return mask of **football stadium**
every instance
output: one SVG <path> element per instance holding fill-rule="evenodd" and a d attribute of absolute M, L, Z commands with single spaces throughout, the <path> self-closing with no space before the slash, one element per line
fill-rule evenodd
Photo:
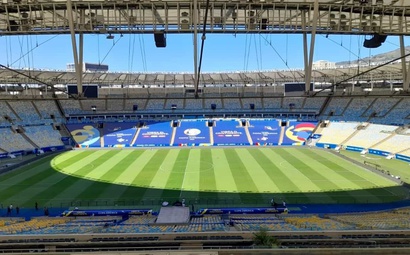
<path fill-rule="evenodd" d="M 409 50 L 405 45 L 409 30 L 410 4 L 403 0 L 309 0 L 185 1 L 125 0 L 51 1 L 11 0 L 0 2 L 0 40 L 7 63 L 0 63 L 0 254 L 199 254 L 203 255 L 278 254 L 410 254 L 410 77 Z M 104 60 L 121 38 L 129 38 L 129 45 L 137 36 L 142 46 L 143 36 L 149 36 L 158 48 L 167 48 L 167 40 L 191 33 L 193 72 L 157 72 L 145 70 L 128 72 L 112 71 L 102 61 L 94 65 L 85 61 L 84 37 L 103 36 L 105 40 L 112 43 Z M 262 63 L 262 41 L 280 56 L 287 68 L 264 71 L 259 70 L 227 71 L 201 72 L 208 34 L 244 36 L 254 45 Z M 57 49 L 69 52 L 74 60 L 65 71 L 37 68 L 32 52 L 43 43 L 36 41 L 41 37 L 52 38 L 64 34 L 69 43 Z M 347 63 L 313 62 L 315 52 L 326 50 L 314 44 L 337 36 L 350 36 L 350 50 L 341 42 L 339 46 L 352 52 L 352 37 L 360 40 L 359 50 L 375 50 L 367 58 L 357 55 Z M 288 52 L 288 48 L 277 51 L 266 36 L 289 36 L 300 35 L 304 69 L 290 68 L 280 51 Z M 392 42 L 390 38 L 398 39 L 396 54 L 376 49 Z M 16 68 L 12 65 L 21 60 L 29 67 Z M 41 56 L 51 63 L 54 55 Z M 252 46 L 244 51 L 249 59 Z M 98 54 L 103 44 L 98 40 Z"/>

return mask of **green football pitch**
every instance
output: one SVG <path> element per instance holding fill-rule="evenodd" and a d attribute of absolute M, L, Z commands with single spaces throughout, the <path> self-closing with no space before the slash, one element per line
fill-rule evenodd
<path fill-rule="evenodd" d="M 289 203 L 369 203 L 395 201 L 404 198 L 409 193 L 396 182 L 326 150 L 292 147 L 268 147 L 204 148 L 114 149 L 90 150 L 75 150 L 42 159 L 19 169 L 0 176 L 0 201 L 4 204 L 12 203 L 16 205 L 31 207 L 36 203 L 56 207 L 83 206 L 146 206 L 157 205 L 164 201 L 172 202 L 184 198 L 187 203 L 206 206 L 217 205 L 231 206 L 246 205 L 269 205 L 271 198 Z"/>

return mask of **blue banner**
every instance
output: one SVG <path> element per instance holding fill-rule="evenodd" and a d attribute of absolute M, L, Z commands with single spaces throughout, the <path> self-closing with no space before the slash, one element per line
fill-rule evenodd
<path fill-rule="evenodd" d="M 139 134 L 134 145 L 132 146 L 141 147 L 165 146 L 170 146 L 170 141 L 172 132 L 171 121 L 167 121 L 165 122 L 147 122 L 144 126 L 140 128 Z"/>
<path fill-rule="evenodd" d="M 62 150 L 66 147 L 64 146 L 53 146 L 49 147 L 42 147 L 41 149 L 45 152 L 55 151 Z"/>
<path fill-rule="evenodd" d="M 316 143 L 316 147 L 328 149 L 335 149 L 337 146 L 337 144 L 333 144 L 321 143 Z"/>
<path fill-rule="evenodd" d="M 210 131 L 207 125 L 207 120 L 203 120 L 187 121 L 181 120 L 179 126 L 176 130 L 174 141 L 174 146 L 205 146 L 210 145 Z"/>
<path fill-rule="evenodd" d="M 153 213 L 152 209 L 125 209 L 103 210 L 80 210 L 77 209 L 73 210 L 67 210 L 62 213 L 62 216 L 67 217 L 88 216 L 123 216 L 142 215 L 153 214 Z"/>
<path fill-rule="evenodd" d="M 390 154 L 389 152 L 378 150 L 373 149 L 369 149 L 368 152 L 369 154 L 373 154 L 377 155 L 386 156 Z"/>
<path fill-rule="evenodd" d="M 410 162 L 410 157 L 408 156 L 397 154 L 396 155 L 396 159 L 402 160 L 408 162 Z"/>
<path fill-rule="evenodd" d="M 100 138 L 100 131 L 96 128 L 95 124 L 66 124 L 67 128 L 70 132 L 73 137 L 74 140 L 79 146 L 84 148 L 89 147 L 101 147 Z"/>
<path fill-rule="evenodd" d="M 213 133 L 214 145 L 224 146 L 239 145 L 251 145 L 245 133 L 244 126 L 243 128 L 239 120 L 235 119 L 236 120 L 220 120 L 214 121 L 215 125 L 213 128 Z"/>
<path fill-rule="evenodd" d="M 289 125 L 286 129 L 285 132 L 285 136 L 284 134 L 282 145 L 303 145 L 310 137 L 317 124 L 317 122 L 307 122 L 293 121 L 289 121 Z"/>
<path fill-rule="evenodd" d="M 104 123 L 103 135 L 104 139 L 104 147 L 128 147 L 131 143 L 137 131 L 136 123 L 132 123 L 122 122 L 120 123 Z"/>
<path fill-rule="evenodd" d="M 207 208 L 198 210 L 196 214 L 198 215 L 219 214 L 268 214 L 287 213 L 288 211 L 289 210 L 285 207 L 276 207 L 278 208 L 270 207 L 265 207 L 263 208 Z"/>
<path fill-rule="evenodd" d="M 277 120 L 249 120 L 249 125 L 248 129 L 252 139 L 254 145 L 262 146 L 265 145 L 278 145 L 280 136 L 280 128 L 279 121 Z"/>
<path fill-rule="evenodd" d="M 360 147 L 352 146 L 346 146 L 346 150 L 353 151 L 361 152 L 364 148 Z"/>

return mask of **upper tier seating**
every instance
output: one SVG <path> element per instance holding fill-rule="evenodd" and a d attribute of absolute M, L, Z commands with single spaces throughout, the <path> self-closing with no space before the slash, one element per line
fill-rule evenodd
<path fill-rule="evenodd" d="M 18 115 L 20 117 L 21 121 L 16 121 L 15 124 L 22 124 L 29 123 L 31 124 L 36 123 L 40 123 L 41 119 L 35 108 L 31 101 L 24 101 L 21 100 L 17 101 L 8 101 L 8 102 L 10 106 Z"/>
<path fill-rule="evenodd" d="M 353 98 L 345 111 L 343 115 L 344 120 L 347 121 L 367 121 L 369 117 L 367 116 L 362 116 L 375 100 L 375 98 L 357 97 L 359 98 Z"/>
<path fill-rule="evenodd" d="M 3 126 L 10 126 L 11 124 L 7 119 L 6 121 L 5 116 L 8 116 L 13 122 L 17 120 L 18 120 L 18 118 L 13 112 L 10 108 L 6 101 L 0 101 L 0 125 Z"/>
<path fill-rule="evenodd" d="M 326 100 L 326 97 L 307 97 L 303 106 L 303 109 L 306 110 L 314 110 L 318 112 L 319 112 Z"/>
<path fill-rule="evenodd" d="M 60 113 L 55 102 L 52 100 L 35 100 L 37 101 L 33 101 L 33 102 L 41 116 L 41 118 L 46 119 L 51 119 L 51 115 L 55 115 L 54 116 L 56 120 L 61 121 L 63 118 Z"/>
<path fill-rule="evenodd" d="M 333 113 L 333 115 L 337 116 L 341 116 L 345 110 L 351 99 L 352 98 L 340 97 L 335 97 L 331 99 L 328 106 L 327 107 L 324 111 L 323 115 L 326 117 Z"/>

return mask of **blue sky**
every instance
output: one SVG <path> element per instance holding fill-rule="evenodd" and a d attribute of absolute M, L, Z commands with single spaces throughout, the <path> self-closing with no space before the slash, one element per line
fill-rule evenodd
<path fill-rule="evenodd" d="M 131 35 L 115 35 L 114 40 L 108 40 L 105 35 L 85 35 L 84 62 L 108 64 L 111 71 L 153 72 L 157 71 L 172 72 L 193 72 L 193 34 L 167 34 L 167 48 L 156 48 L 153 35 L 149 34 L 143 35 L 135 34 Z M 303 68 L 303 50 L 302 35 L 292 34 L 287 35 L 279 34 L 266 35 L 252 34 L 207 34 L 205 43 L 202 72 L 254 70 L 264 70 L 298 68 Z M 37 36 L 7 36 L 0 37 L 0 63 L 17 68 L 37 68 L 65 70 L 66 64 L 73 61 L 70 35 L 39 35 Z M 360 56 L 362 58 L 393 50 L 399 48 L 399 38 L 390 36 L 380 48 L 370 50 L 363 47 L 364 36 L 351 36 L 331 35 L 327 38 L 323 35 L 317 35 L 314 60 L 344 61 L 355 60 Z M 198 51 L 200 48 L 200 35 L 198 35 Z M 408 38 L 405 44 L 409 44 Z"/>

